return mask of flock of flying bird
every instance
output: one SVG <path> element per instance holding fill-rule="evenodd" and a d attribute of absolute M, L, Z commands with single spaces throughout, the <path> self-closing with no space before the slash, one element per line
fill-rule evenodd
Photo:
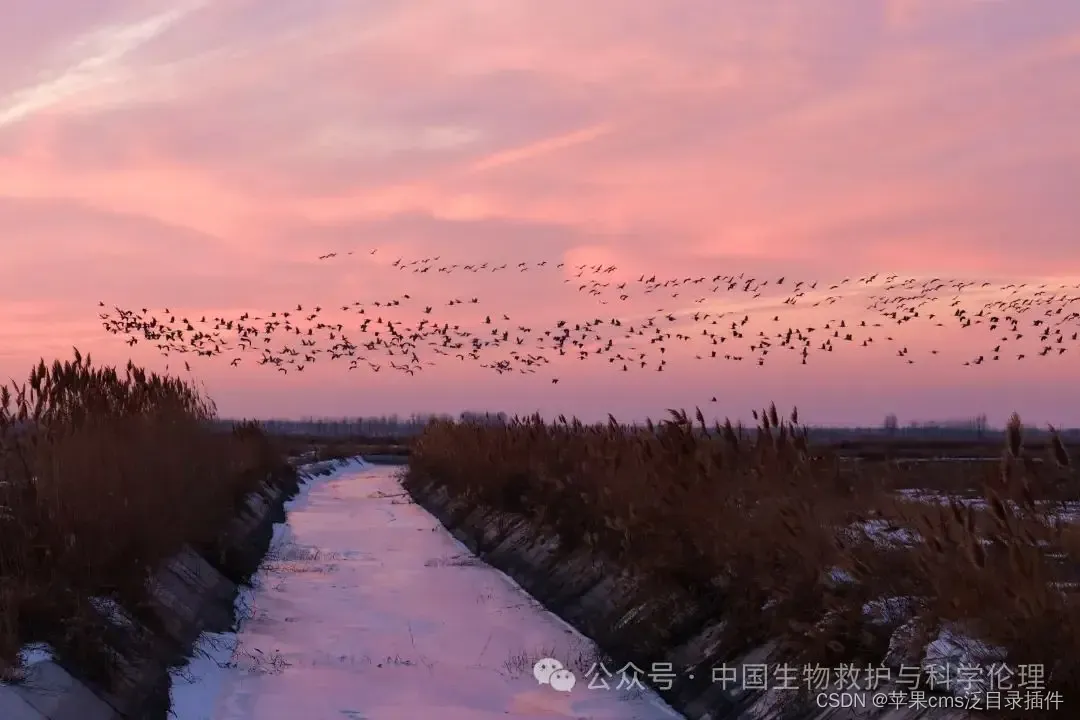
<path fill-rule="evenodd" d="M 125 337 L 128 344 L 151 343 L 165 356 L 229 357 L 231 366 L 247 361 L 269 366 L 282 373 L 301 372 L 316 361 L 340 361 L 350 370 L 387 371 L 413 375 L 442 361 L 475 362 L 496 373 L 536 373 L 559 357 L 605 362 L 619 371 L 649 370 L 663 372 L 679 349 L 690 346 L 696 360 L 719 360 L 765 364 L 767 358 L 790 352 L 804 365 L 811 354 L 830 353 L 844 344 L 866 347 L 895 343 L 895 356 L 912 365 L 917 361 L 892 328 L 916 322 L 966 329 L 980 326 L 989 333 L 986 351 L 963 362 L 970 366 L 1007 359 L 1063 354 L 1077 341 L 1080 315 L 1080 285 L 978 283 L 942 278 L 921 279 L 877 274 L 827 284 L 784 277 L 765 279 L 736 275 L 709 275 L 662 278 L 652 275 L 619 281 L 616 266 L 540 262 L 447 264 L 438 255 L 407 262 L 401 258 L 387 266 L 391 272 L 418 274 L 559 272 L 565 284 L 602 307 L 650 297 L 663 298 L 670 307 L 622 319 L 605 310 L 581 320 L 555 320 L 541 328 L 518 322 L 505 313 L 480 311 L 480 297 L 467 295 L 428 305 L 406 293 L 381 300 L 323 307 L 304 305 L 236 317 L 197 317 L 165 310 L 115 308 L 98 312 L 105 331 Z M 796 327 L 780 321 L 786 307 L 826 308 L 855 297 L 868 301 L 861 320 L 832 319 Z M 475 324 L 446 320 L 437 313 L 460 305 L 476 311 Z M 974 307 L 964 307 L 964 294 L 973 291 L 993 298 Z M 765 318 L 765 330 L 747 326 L 757 313 Z M 400 307 L 410 311 L 412 321 L 392 319 Z M 341 257 L 332 251 L 319 257 L 320 262 Z"/>

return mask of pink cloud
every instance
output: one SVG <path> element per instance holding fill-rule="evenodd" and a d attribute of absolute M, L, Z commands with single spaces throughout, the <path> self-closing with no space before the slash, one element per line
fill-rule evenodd
<path fill-rule="evenodd" d="M 95 331 L 97 298 L 130 306 L 179 306 L 192 313 L 374 300 L 405 291 L 434 306 L 464 294 L 484 296 L 482 309 L 443 307 L 445 316 L 468 325 L 490 311 L 540 325 L 546 320 L 648 312 L 686 298 L 601 306 L 558 271 L 420 275 L 388 267 L 392 259 L 442 256 L 444 263 L 547 261 L 620 265 L 619 282 L 647 273 L 682 277 L 734 273 L 830 279 L 872 271 L 1033 277 L 1078 274 L 1077 207 L 1070 194 L 1080 180 L 1080 99 L 1076 85 L 1080 7 L 1069 0 L 1043 0 L 1037 13 L 1022 2 L 813 0 L 801 3 L 605 0 L 590 3 L 465 0 L 453 3 L 316 1 L 272 6 L 247 0 L 174 5 L 113 0 L 75 8 L 50 3 L 28 10 L 0 0 L 13 19 L 0 30 L 0 221 L 5 263 L 0 293 L 6 308 L 0 371 L 17 375 L 40 354 L 61 352 L 76 341 L 101 357 L 160 359 Z M 808 367 L 709 365 L 685 358 L 661 373 L 623 375 L 589 362 L 561 366 L 558 390 L 544 376 L 507 378 L 460 365 L 433 369 L 423 378 L 397 378 L 314 366 L 301 380 L 257 368 L 197 365 L 225 412 L 285 415 L 495 406 L 637 416 L 724 393 L 734 413 L 769 399 L 798 399 L 813 419 L 864 419 L 901 406 L 929 417 L 961 402 L 1003 415 L 1018 404 L 1040 416 L 1052 416 L 1063 397 L 1048 390 L 1072 372 L 1065 360 L 1043 360 L 1036 375 L 1017 362 L 972 372 L 954 361 L 978 351 L 983 339 L 951 331 L 906 339 L 926 354 L 937 340 L 948 360 L 926 357 L 920 371 L 873 352 L 839 351 Z M 833 399 L 845 382 L 866 390 Z M 319 262 L 317 256 L 334 250 L 356 254 Z"/>

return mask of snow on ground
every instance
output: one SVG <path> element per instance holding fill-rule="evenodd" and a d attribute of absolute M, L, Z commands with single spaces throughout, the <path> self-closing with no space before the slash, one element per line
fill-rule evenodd
<path fill-rule="evenodd" d="M 203 635 L 196 658 L 173 676 L 173 713 L 178 720 L 320 720 L 325 719 L 410 720 L 435 716 L 441 720 L 484 720 L 490 718 L 614 718 L 646 720 L 681 717 L 650 691 L 635 690 L 591 689 L 585 676 L 597 657 L 593 644 L 535 602 L 509 578 L 477 560 L 425 511 L 409 502 L 396 478 L 399 468 L 353 464 L 311 481 L 289 505 L 288 524 L 276 526 L 271 554 L 253 589 L 238 601 L 245 617 L 238 634 Z M 534 663 L 551 656 L 578 678 L 568 692 L 566 672 L 544 685 L 534 677 Z"/>
<path fill-rule="evenodd" d="M 28 667 L 42 662 L 46 662 L 54 660 L 54 653 L 52 647 L 44 643 L 32 643 L 26 645 L 20 650 L 18 660 L 23 667 Z"/>
<path fill-rule="evenodd" d="M 976 510 L 986 510 L 990 506 L 984 497 L 965 497 L 939 492 L 908 488 L 896 491 L 900 495 L 910 501 L 928 504 L 949 505 L 954 502 Z M 1074 523 L 1080 520 L 1080 503 L 1073 501 L 1057 502 L 1037 501 L 1036 506 L 1047 511 L 1048 515 L 1066 523 Z M 1015 510 L 1021 510 L 1020 506 L 1014 501 L 1006 499 L 1005 504 Z"/>

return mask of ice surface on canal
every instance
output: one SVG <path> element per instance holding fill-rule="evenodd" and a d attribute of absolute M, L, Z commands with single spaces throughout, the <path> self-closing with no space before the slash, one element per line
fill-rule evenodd
<path fill-rule="evenodd" d="M 505 575 L 477 561 L 424 510 L 408 502 L 396 478 L 399 469 L 355 464 L 311 481 L 290 505 L 288 524 L 277 526 L 269 561 L 254 590 L 241 599 L 247 618 L 237 635 L 203 636 L 201 654 L 173 679 L 174 716 L 180 720 L 285 720 L 358 719 L 380 720 L 522 718 L 681 718 L 651 692 L 589 689 L 583 677 L 594 661 L 594 645 L 532 600 Z M 565 674 L 542 686 L 533 675 L 534 663 L 547 656 L 559 661 L 580 679 L 576 686 L 564 693 Z"/>

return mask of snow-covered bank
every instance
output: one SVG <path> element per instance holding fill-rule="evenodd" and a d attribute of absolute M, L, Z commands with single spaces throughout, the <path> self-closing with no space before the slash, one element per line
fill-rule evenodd
<path fill-rule="evenodd" d="M 224 528 L 209 559 L 187 545 L 160 565 L 149 578 L 150 603 L 135 615 L 111 597 L 89 597 L 86 608 L 98 617 L 80 619 L 101 633 L 90 643 L 78 645 L 65 644 L 59 655 L 47 644 L 37 643 L 23 647 L 16 667 L 8 669 L 0 680 L 0 718 L 7 720 L 119 720 L 123 718 L 166 718 L 170 684 L 168 668 L 185 660 L 201 632 L 226 630 L 234 624 L 234 603 L 239 583 L 256 571 L 272 539 L 272 520 L 288 494 L 296 489 L 297 472 L 281 466 L 269 473 L 262 485 L 245 497 L 242 508 Z M 55 634 L 66 644 L 70 639 Z"/>
<path fill-rule="evenodd" d="M 542 608 L 503 574 L 479 562 L 424 510 L 411 503 L 398 482 L 396 468 L 351 465 L 308 484 L 288 506 L 288 524 L 275 527 L 275 540 L 266 569 L 260 573 L 255 590 L 242 598 L 247 618 L 237 635 L 204 636 L 202 654 L 174 676 L 174 715 L 180 720 L 209 720 L 359 718 L 386 720 L 437 717 L 441 720 L 499 718 L 680 718 L 650 691 L 591 688 L 586 677 L 596 658 L 593 644 Z M 579 682 L 567 693 L 534 678 L 534 663 L 548 656 L 566 665 Z"/>

